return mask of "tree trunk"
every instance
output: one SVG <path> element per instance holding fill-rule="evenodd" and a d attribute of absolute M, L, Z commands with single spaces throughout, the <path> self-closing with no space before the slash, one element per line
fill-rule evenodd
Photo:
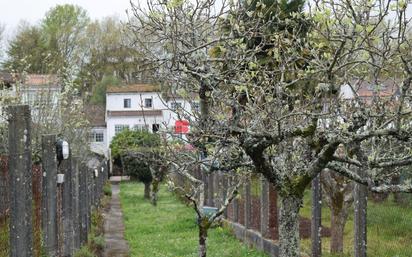
<path fill-rule="evenodd" d="M 332 203 L 331 210 L 331 235 L 330 252 L 333 253 L 343 253 L 343 239 L 344 227 L 346 222 L 346 218 L 344 212 L 344 210 L 338 206 L 334 205 L 333 201 Z"/>
<path fill-rule="evenodd" d="M 207 228 L 206 228 L 200 225 L 199 228 L 199 257 L 206 257 L 207 255 L 207 238 L 208 234 L 207 233 Z"/>
<path fill-rule="evenodd" d="M 150 199 L 150 183 L 144 183 L 145 187 L 144 188 L 144 198 L 146 199 Z"/>
<path fill-rule="evenodd" d="M 279 251 L 279 256 L 284 257 L 295 257 L 300 256 L 299 230 L 299 211 L 302 204 L 302 197 L 294 195 L 289 195 L 285 196 L 281 196 L 281 205 L 279 219 L 279 242 L 280 246 Z"/>
<path fill-rule="evenodd" d="M 151 202 L 153 206 L 157 206 L 158 193 L 159 189 L 159 185 L 160 183 L 155 178 L 152 183 L 151 201 Z"/>

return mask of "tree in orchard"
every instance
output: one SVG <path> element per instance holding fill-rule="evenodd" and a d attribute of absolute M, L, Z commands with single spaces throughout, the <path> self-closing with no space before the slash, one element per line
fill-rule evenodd
<path fill-rule="evenodd" d="M 181 93 L 189 95 L 197 92 L 200 102 L 200 114 L 189 122 L 197 127 L 195 144 L 207 154 L 216 152 L 216 147 L 208 147 L 208 143 L 228 147 L 222 149 L 236 149 L 245 161 L 237 162 L 246 166 L 253 162 L 254 172 L 262 174 L 277 190 L 280 196 L 279 234 L 280 256 L 299 256 L 300 252 L 298 228 L 298 219 L 305 188 L 325 168 L 368 185 L 371 190 L 382 190 L 387 187 L 384 180 L 370 180 L 368 170 L 385 169 L 383 154 L 375 160 L 376 152 L 368 150 L 371 143 L 383 146 L 387 141 L 402 144 L 401 149 L 387 148 L 385 154 L 391 161 L 391 165 L 399 166 L 407 155 L 407 147 L 411 133 L 409 107 L 410 73 L 409 60 L 410 44 L 406 33 L 410 26 L 405 17 L 406 4 L 396 3 L 393 7 L 390 1 L 354 2 L 343 1 L 323 2 L 317 1 L 304 12 L 300 7 L 288 13 L 283 6 L 287 1 L 257 1 L 254 7 L 247 1 L 217 4 L 213 1 L 180 2 L 166 3 L 154 0 L 148 2 L 149 8 L 135 8 L 134 15 L 137 21 L 133 24 L 141 52 L 146 55 L 146 61 L 150 64 L 157 63 L 157 79 L 172 86 Z M 378 93 L 382 84 L 386 80 L 392 81 L 394 87 L 401 89 L 399 96 L 391 99 L 391 108 L 377 108 L 387 101 L 387 97 Z M 373 103 L 358 96 L 365 86 L 375 93 Z M 348 161 L 364 172 L 354 174 L 343 168 Z M 342 86 L 348 86 L 353 96 L 350 100 L 342 96 Z M 399 66 L 402 72 L 390 73 L 394 66 Z M 355 165 L 355 160 L 360 161 L 363 166 Z M 267 9 L 276 14 L 268 16 Z M 394 16 L 394 22 L 385 22 Z"/>

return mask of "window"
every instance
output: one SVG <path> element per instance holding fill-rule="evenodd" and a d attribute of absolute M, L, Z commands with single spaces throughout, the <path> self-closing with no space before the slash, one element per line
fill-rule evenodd
<path fill-rule="evenodd" d="M 125 99 L 124 100 L 124 108 L 131 108 L 131 99 L 129 98 Z"/>
<path fill-rule="evenodd" d="M 138 131 L 148 131 L 149 129 L 149 125 L 147 124 L 137 124 L 133 126 L 133 130 Z"/>
<path fill-rule="evenodd" d="M 160 127 L 160 125 L 158 124 L 152 124 L 152 132 L 154 132 L 154 133 L 158 131 L 159 131 Z"/>
<path fill-rule="evenodd" d="M 146 98 L 145 101 L 145 107 L 147 108 L 151 108 L 152 106 L 152 99 L 150 98 Z"/>
<path fill-rule="evenodd" d="M 104 136 L 103 132 L 92 132 L 90 136 L 90 141 L 93 142 L 104 142 Z"/>
<path fill-rule="evenodd" d="M 95 142 L 103 142 L 104 140 L 104 136 L 102 132 L 97 132 L 99 133 L 95 133 Z"/>
<path fill-rule="evenodd" d="M 182 103 L 178 102 L 172 102 L 171 105 L 171 109 L 173 110 L 177 110 L 182 108 Z"/>
<path fill-rule="evenodd" d="M 116 135 L 122 131 L 126 129 L 129 129 L 129 125 L 115 125 L 115 135 Z"/>

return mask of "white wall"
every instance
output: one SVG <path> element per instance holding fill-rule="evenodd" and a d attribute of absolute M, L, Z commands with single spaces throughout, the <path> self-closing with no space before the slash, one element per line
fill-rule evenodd
<path fill-rule="evenodd" d="M 165 105 L 162 103 L 161 99 L 157 93 L 151 92 L 146 93 L 110 93 L 106 95 L 106 109 L 111 111 L 138 110 L 155 110 L 164 109 Z M 152 99 L 152 108 L 145 108 L 144 105 L 146 97 Z M 128 98 L 131 99 L 131 108 L 124 108 L 124 99 Z"/>
<path fill-rule="evenodd" d="M 106 157 L 108 157 L 107 146 L 107 131 L 105 127 L 95 127 L 91 129 L 91 133 L 95 132 L 98 133 L 103 133 L 103 142 L 90 142 L 90 149 L 91 151 L 101 155 L 103 155 Z"/>
<path fill-rule="evenodd" d="M 136 125 L 143 125 L 147 124 L 150 132 L 153 124 L 160 124 L 161 129 L 171 128 L 175 125 L 175 121 L 178 120 L 177 114 L 170 109 L 173 102 L 181 103 L 182 108 L 187 112 L 191 113 L 191 108 L 190 103 L 179 99 L 175 99 L 165 102 L 157 92 L 146 92 L 142 93 L 108 93 L 106 96 L 106 114 L 107 136 L 107 148 L 109 148 L 112 139 L 115 135 L 115 125 L 128 125 L 130 130 Z M 143 110 L 162 110 L 162 116 L 154 116 L 136 117 L 138 116 L 110 117 L 107 116 L 107 111 L 140 111 Z M 144 102 L 147 97 L 152 99 L 152 108 L 144 108 Z M 131 108 L 124 108 L 124 99 L 131 99 Z"/>

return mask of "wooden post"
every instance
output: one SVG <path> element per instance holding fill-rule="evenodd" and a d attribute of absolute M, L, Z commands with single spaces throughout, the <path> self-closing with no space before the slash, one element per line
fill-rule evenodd
<path fill-rule="evenodd" d="M 69 158 L 60 162 L 59 167 L 59 173 L 64 175 L 64 181 L 62 187 L 62 220 L 63 238 L 62 253 L 63 257 L 72 256 L 74 247 L 73 234 L 73 209 L 72 186 L 73 188 L 72 181 L 72 177 L 71 156 L 71 152 L 70 150 Z"/>
<path fill-rule="evenodd" d="M 85 244 L 87 241 L 87 230 L 88 232 L 87 225 L 87 177 L 87 170 L 84 164 L 80 164 L 79 175 L 79 201 L 80 225 L 80 241 L 81 245 Z"/>
<path fill-rule="evenodd" d="M 227 198 L 228 189 L 229 185 L 228 177 L 223 173 L 220 173 L 219 177 L 219 181 L 221 181 L 221 194 L 222 204 L 224 204 Z M 228 208 L 226 208 L 224 212 L 224 217 L 227 218 L 228 218 Z"/>
<path fill-rule="evenodd" d="M 312 257 L 320 257 L 322 252 L 321 245 L 321 189 L 320 174 L 318 174 L 312 181 L 312 210 L 311 231 L 312 253 Z"/>
<path fill-rule="evenodd" d="M 80 241 L 80 224 L 81 226 L 80 217 L 80 213 L 79 208 L 80 210 L 79 204 L 80 206 L 79 197 L 79 175 L 78 158 L 74 157 L 75 158 L 72 158 L 72 191 L 72 201 L 73 205 L 72 209 L 73 213 L 73 244 L 74 250 L 80 249 L 81 244 Z"/>
<path fill-rule="evenodd" d="M 270 235 L 270 238 L 273 239 L 277 239 L 279 238 L 278 231 L 279 231 L 278 226 L 278 219 L 277 196 L 277 192 L 275 188 L 272 184 L 269 183 L 269 209 L 268 207 L 269 215 L 269 227 L 271 228 L 275 228 L 274 235 Z"/>
<path fill-rule="evenodd" d="M 86 165 L 86 171 L 87 183 L 86 181 L 87 189 L 87 232 L 89 233 L 91 230 L 91 222 L 93 198 L 93 184 L 92 186 L 93 180 L 93 173 L 91 169 Z"/>
<path fill-rule="evenodd" d="M 207 200 L 208 198 L 207 205 L 210 206 L 215 206 L 214 199 L 214 173 L 211 173 L 207 175 Z"/>
<path fill-rule="evenodd" d="M 355 257 L 367 257 L 367 196 L 368 190 L 366 186 L 358 184 L 356 184 L 354 188 L 354 231 L 355 235 L 354 236 L 354 247 Z"/>
<path fill-rule="evenodd" d="M 42 227 L 44 247 L 48 256 L 56 256 L 57 252 L 57 231 L 58 227 L 57 220 L 57 171 L 56 146 L 56 135 L 42 135 L 42 164 L 43 172 L 42 195 Z"/>
<path fill-rule="evenodd" d="M 233 198 L 232 204 L 233 210 L 233 222 L 238 223 L 239 221 L 239 200 L 237 196 L 234 200 Z"/>
<path fill-rule="evenodd" d="M 260 202 L 261 207 L 260 218 L 261 222 L 260 233 L 261 233 L 262 237 L 266 237 L 268 235 L 269 227 L 269 184 L 267 180 L 262 176 L 261 178 L 261 182 L 262 188 Z"/>
<path fill-rule="evenodd" d="M 31 148 L 31 117 L 29 105 L 18 105 L 8 107 L 9 115 L 9 149 L 10 157 L 9 161 L 10 187 L 10 257 L 33 257 L 33 230 L 32 217 L 33 213 L 32 202 L 32 171 Z"/>
<path fill-rule="evenodd" d="M 247 229 L 251 228 L 251 189 L 251 181 L 249 177 L 245 185 L 245 195 L 244 212 L 245 210 L 244 217 L 245 221 L 244 222 L 245 228 Z"/>
<path fill-rule="evenodd" d="M 4 156 L 0 156 L 0 223 L 4 221 L 2 220 L 5 219 L 6 213 L 6 212 L 9 208 L 9 180 L 8 157 Z"/>

